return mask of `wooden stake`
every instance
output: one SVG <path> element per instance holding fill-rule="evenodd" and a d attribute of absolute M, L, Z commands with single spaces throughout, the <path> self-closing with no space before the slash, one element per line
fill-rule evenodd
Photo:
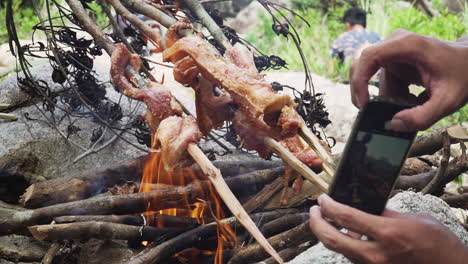
<path fill-rule="evenodd" d="M 323 146 L 320 142 L 320 141 L 306 126 L 302 126 L 298 133 L 308 144 L 316 153 L 320 158 L 323 162 L 323 168 L 325 172 L 329 175 L 330 179 L 334 176 L 335 172 L 335 168 L 336 166 L 334 161 L 331 155 Z"/>
<path fill-rule="evenodd" d="M 281 258 L 275 250 L 269 243 L 251 219 L 240 203 L 234 195 L 224 180 L 220 172 L 210 161 L 196 144 L 193 143 L 188 145 L 188 152 L 192 157 L 196 161 L 212 183 L 213 185 L 224 202 L 233 214 L 246 229 L 270 255 L 275 258 L 278 263 L 284 263 Z"/>
<path fill-rule="evenodd" d="M 272 138 L 267 137 L 263 140 L 265 140 L 266 145 L 270 147 L 270 149 L 278 155 L 281 159 L 295 170 L 300 174 L 313 183 L 324 192 L 328 192 L 328 184 L 316 174 L 308 167 L 299 160 L 292 154 L 283 146 Z"/>

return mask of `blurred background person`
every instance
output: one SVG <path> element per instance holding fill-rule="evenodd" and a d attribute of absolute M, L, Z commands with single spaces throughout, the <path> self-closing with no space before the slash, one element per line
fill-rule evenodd
<path fill-rule="evenodd" d="M 377 33 L 367 30 L 366 11 L 358 7 L 354 7 L 346 10 L 342 19 L 346 27 L 346 32 L 340 35 L 333 43 L 331 52 L 331 56 L 337 58 L 343 62 L 347 62 L 359 58 L 362 50 L 371 45 L 380 41 L 381 37 Z"/>

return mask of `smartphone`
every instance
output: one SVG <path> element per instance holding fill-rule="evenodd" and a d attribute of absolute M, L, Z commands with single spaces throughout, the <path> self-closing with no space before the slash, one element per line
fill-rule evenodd
<path fill-rule="evenodd" d="M 366 106 L 361 109 L 356 120 L 346 145 L 329 192 L 330 196 L 335 200 L 371 214 L 380 215 L 383 211 L 415 136 L 416 132 L 408 133 L 396 132 L 391 129 L 390 122 L 395 114 L 407 108 L 413 107 L 413 105 L 399 103 L 392 100 L 380 97 L 373 97 Z"/>

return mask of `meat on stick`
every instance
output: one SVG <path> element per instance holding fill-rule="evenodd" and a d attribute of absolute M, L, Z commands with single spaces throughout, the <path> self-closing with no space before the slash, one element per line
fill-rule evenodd
<path fill-rule="evenodd" d="M 266 251 L 281 263 L 283 262 L 277 253 L 256 226 L 232 192 L 224 180 L 220 172 L 203 153 L 196 144 L 201 136 L 201 132 L 199 131 L 194 118 L 190 116 L 180 117 L 181 113 L 180 107 L 169 91 L 161 85 L 153 84 L 149 84 L 151 89 L 138 90 L 130 83 L 124 73 L 128 62 L 138 71 L 140 66 L 140 63 L 136 56 L 130 54 L 127 48 L 122 44 L 118 44 L 112 55 L 111 74 L 113 83 L 126 95 L 137 100 L 143 101 L 147 104 L 148 108 L 146 117 L 152 131 L 156 130 L 155 139 L 161 146 L 163 160 L 170 163 L 164 165 L 170 169 L 175 166 L 184 164 L 185 158 L 184 153 L 188 153 L 200 166 L 202 170 L 208 177 L 222 199 L 234 215 L 252 235 Z M 164 157 L 170 156 L 168 160 Z"/>

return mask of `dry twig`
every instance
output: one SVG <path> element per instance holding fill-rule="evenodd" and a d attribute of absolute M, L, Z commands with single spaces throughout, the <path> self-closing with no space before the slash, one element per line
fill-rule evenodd
<path fill-rule="evenodd" d="M 429 194 L 433 193 L 439 189 L 444 182 L 445 181 L 443 181 L 446 176 L 446 172 L 448 167 L 450 155 L 450 139 L 446 131 L 443 134 L 443 142 L 444 144 L 442 158 L 440 164 L 441 164 L 437 173 L 434 177 L 429 183 L 428 185 L 421 190 L 421 193 L 425 194 Z"/>

